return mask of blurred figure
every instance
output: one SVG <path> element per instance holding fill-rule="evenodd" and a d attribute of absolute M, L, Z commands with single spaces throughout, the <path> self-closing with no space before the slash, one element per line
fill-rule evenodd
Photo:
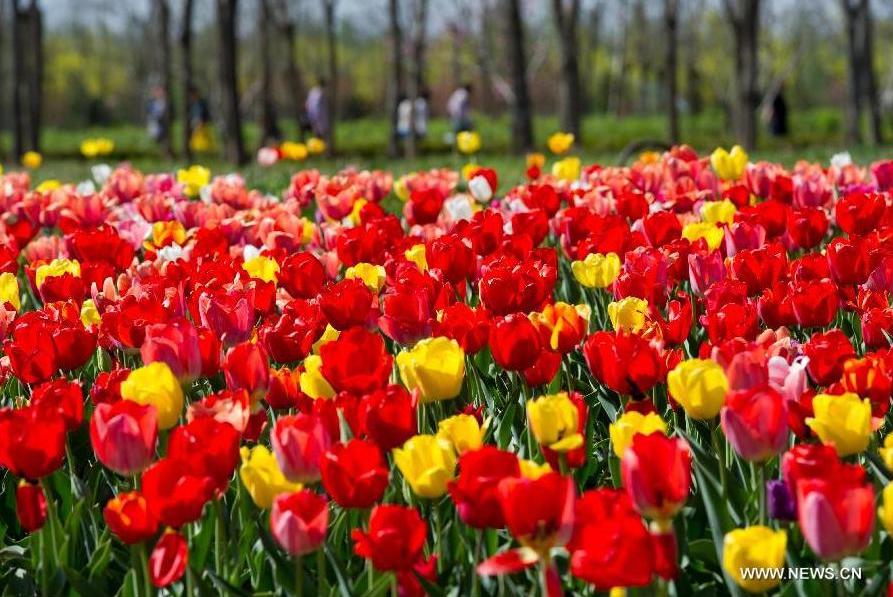
<path fill-rule="evenodd" d="M 190 87 L 188 95 L 188 102 L 187 115 L 189 119 L 191 131 L 190 144 L 190 149 L 195 152 L 202 153 L 209 151 L 213 148 L 213 139 L 211 127 L 211 116 L 208 103 L 196 87 Z"/>
<path fill-rule="evenodd" d="M 397 136 L 401 141 L 405 139 L 411 134 L 412 104 L 409 99 L 405 94 L 401 94 L 398 99 L 397 116 Z"/>
<path fill-rule="evenodd" d="M 146 111 L 147 115 L 147 131 L 151 139 L 159 145 L 163 145 L 167 139 L 169 134 L 167 117 L 169 108 L 167 95 L 165 89 L 160 85 L 153 85 L 151 91 L 151 95 L 147 103 Z"/>
<path fill-rule="evenodd" d="M 447 112 L 454 133 L 473 130 L 473 124 L 471 118 L 471 98 L 472 88 L 471 84 L 466 83 L 454 91 L 449 98 L 447 104 Z"/>
<path fill-rule="evenodd" d="M 309 90 L 305 103 L 305 110 L 309 129 L 314 137 L 325 138 L 329 128 L 327 102 L 327 79 L 321 78 L 319 83 Z"/>
<path fill-rule="evenodd" d="M 397 119 L 397 131 L 398 137 L 403 141 L 414 131 L 416 139 L 423 139 L 427 134 L 429 114 L 429 106 L 428 102 L 429 94 L 428 90 L 423 90 L 413 103 L 406 95 L 401 95 L 398 102 Z"/>
<path fill-rule="evenodd" d="M 769 120 L 769 129 L 772 136 L 777 137 L 786 137 L 788 134 L 788 112 L 786 102 L 783 95 L 784 89 L 782 84 L 775 95 L 770 107 Z"/>
<path fill-rule="evenodd" d="M 427 89 L 423 89 L 419 95 L 415 100 L 414 110 L 415 124 L 415 133 L 418 139 L 426 138 L 427 134 L 429 115 L 429 103 L 430 93 Z"/>

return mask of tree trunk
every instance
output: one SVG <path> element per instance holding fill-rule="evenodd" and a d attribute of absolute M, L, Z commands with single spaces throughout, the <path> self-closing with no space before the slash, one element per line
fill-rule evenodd
<path fill-rule="evenodd" d="M 863 94 L 868 110 L 870 121 L 870 130 L 871 140 L 874 145 L 879 145 L 883 144 L 882 121 L 874 62 L 873 39 L 873 20 L 869 0 L 861 0 L 860 7 L 862 42 L 861 56 L 862 66 L 860 70 L 863 76 Z"/>
<path fill-rule="evenodd" d="M 180 41 L 182 109 L 182 141 L 183 151 L 187 160 L 193 159 L 190 144 L 192 132 L 192 127 L 190 111 L 191 91 L 194 87 L 194 75 L 192 59 L 192 25 L 194 0 L 184 0 L 181 23 Z"/>
<path fill-rule="evenodd" d="M 417 155 L 416 106 L 416 100 L 420 95 L 424 87 L 425 73 L 425 52 L 428 5 L 427 0 L 414 0 L 412 50 L 412 60 L 411 65 L 412 75 L 409 79 L 410 84 L 408 93 L 410 104 L 410 133 L 405 141 L 406 157 L 413 160 Z"/>
<path fill-rule="evenodd" d="M 519 0 L 506 0 L 506 18 L 508 26 L 508 47 L 509 70 L 512 81 L 512 87 L 514 96 L 512 106 L 512 145 L 514 150 L 518 152 L 529 151 L 533 146 L 533 134 L 530 99 L 527 77 L 527 69 L 523 17 Z"/>
<path fill-rule="evenodd" d="M 28 74 L 27 84 L 29 123 L 29 148 L 34 151 L 40 152 L 40 140 L 44 62 L 43 33 L 43 14 L 36 0 L 31 0 L 27 17 L 29 26 L 31 65 Z"/>
<path fill-rule="evenodd" d="M 326 108 L 328 112 L 328 123 L 326 139 L 327 152 L 330 156 L 335 154 L 335 130 L 337 114 L 338 90 L 337 49 L 335 14 L 335 0 L 323 0 L 324 16 L 328 55 L 328 83 Z"/>
<path fill-rule="evenodd" d="M 286 47 L 286 76 L 291 97 L 290 105 L 294 108 L 293 116 L 300 129 L 300 124 L 304 117 L 303 102 L 306 92 L 304 82 L 296 58 L 297 47 L 296 42 L 296 27 L 294 21 L 289 13 L 286 0 L 278 0 L 277 5 L 277 13 L 275 21 L 279 24 L 279 30 Z"/>
<path fill-rule="evenodd" d="M 849 91 L 845 122 L 845 136 L 848 144 L 861 144 L 861 106 L 862 88 L 860 71 L 861 67 L 860 52 L 861 48 L 859 27 L 858 6 L 849 0 L 841 0 L 846 29 L 848 62 L 848 81 Z M 857 4 L 862 0 L 856 0 Z"/>
<path fill-rule="evenodd" d="M 481 5 L 481 18 L 480 35 L 476 46 L 480 84 L 480 105 L 485 113 L 492 114 L 495 110 L 495 103 L 493 77 L 493 45 L 492 40 L 493 20 L 492 10 L 488 1 Z"/>
<path fill-rule="evenodd" d="M 7 123 L 8 115 L 4 92 L 4 84 L 7 82 L 0 77 L 0 131 L 5 131 Z M 0 0 L 0 48 L 6 48 L 5 27 L 7 15 L 6 4 Z M 8 157 L 5 152 L 5 145 L 0 141 L 0 162 Z"/>
<path fill-rule="evenodd" d="M 12 76 L 11 87 L 12 99 L 13 147 L 14 159 L 19 160 L 25 152 L 25 124 L 23 100 L 24 72 L 24 59 L 25 51 L 22 45 L 24 35 L 22 31 L 25 22 L 25 15 L 19 4 L 19 0 L 11 0 L 12 38 Z"/>
<path fill-rule="evenodd" d="M 159 30 L 158 30 L 159 54 L 161 81 L 165 94 L 166 108 L 164 120 L 165 135 L 162 141 L 165 155 L 169 158 L 174 156 L 172 124 L 174 120 L 172 58 L 170 35 L 170 7 L 167 0 L 156 0 Z"/>
<path fill-rule="evenodd" d="M 273 86 L 273 60 L 271 44 L 271 26 L 272 18 L 270 0 L 259 0 L 259 39 L 261 48 L 261 109 L 260 114 L 261 146 L 278 141 L 281 136 L 276 114 Z"/>
<path fill-rule="evenodd" d="M 667 111 L 668 117 L 668 131 L 670 143 L 676 145 L 679 141 L 678 90 L 677 82 L 678 54 L 678 0 L 665 0 L 665 22 L 667 41 L 665 71 Z"/>
<path fill-rule="evenodd" d="M 756 112 L 760 99 L 757 87 L 758 69 L 758 37 L 760 0 L 726 0 L 726 7 L 735 40 L 735 73 L 736 77 L 735 92 L 735 102 L 736 110 L 734 126 L 737 139 L 747 149 L 753 149 L 756 144 Z"/>
<path fill-rule="evenodd" d="M 219 72 L 222 100 L 224 139 L 224 158 L 235 164 L 244 164 L 246 159 L 239 106 L 239 95 L 237 77 L 237 41 L 236 24 L 238 0 L 217 0 L 217 12 L 219 35 Z"/>
<path fill-rule="evenodd" d="M 559 37 L 561 60 L 560 104 L 560 116 L 561 126 L 564 131 L 573 133 L 579 140 L 580 135 L 581 105 L 581 94 L 578 61 L 578 25 L 580 9 L 580 0 L 553 0 L 554 18 Z"/>
<path fill-rule="evenodd" d="M 399 140 L 397 127 L 398 123 L 398 110 L 401 97 L 404 91 L 403 56 L 402 48 L 403 36 L 400 20 L 400 0 L 389 0 L 388 5 L 389 10 L 390 42 L 391 58 L 390 81 L 388 88 L 389 99 L 388 103 L 390 110 L 390 131 L 388 152 L 391 157 L 396 157 L 399 152 Z"/>

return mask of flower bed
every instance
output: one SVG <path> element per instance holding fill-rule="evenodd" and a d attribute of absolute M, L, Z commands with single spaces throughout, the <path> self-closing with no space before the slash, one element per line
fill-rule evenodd
<path fill-rule="evenodd" d="M 12 594 L 148 595 L 163 586 L 178 594 L 414 595 L 621 594 L 624 589 L 650 594 L 830 593 L 832 584 L 873 595 L 888 591 L 893 545 L 893 435 L 887 436 L 893 377 L 893 243 L 893 160 L 862 167 L 836 155 L 831 165 L 752 163 L 740 148 L 701 157 L 683 145 L 663 154 L 644 154 L 630 167 L 583 166 L 576 157 L 528 156 L 527 181 L 514 187 L 480 164 L 395 177 L 382 171 L 298 172 L 278 197 L 248 189 L 237 174 L 217 176 L 198 166 L 172 174 L 96 167 L 94 181 L 32 185 L 24 172 L 1 177 L 0 294 L 3 343 L 0 460 L 1 585 Z M 572 136 L 555 136 L 549 146 L 558 155 L 571 150 Z"/>

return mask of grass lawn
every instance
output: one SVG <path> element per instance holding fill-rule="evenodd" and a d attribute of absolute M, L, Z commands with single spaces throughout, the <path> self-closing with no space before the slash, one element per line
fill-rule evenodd
<path fill-rule="evenodd" d="M 300 168 L 317 168 L 329 172 L 348 166 L 386 169 L 398 174 L 430 167 L 460 167 L 464 162 L 445 142 L 449 124 L 443 119 L 434 119 L 420 156 L 413 161 L 387 158 L 388 129 L 386 120 L 369 118 L 339 123 L 337 134 L 338 158 L 312 158 L 302 164 L 282 163 L 270 168 L 260 168 L 253 160 L 253 150 L 258 147 L 259 131 L 253 122 L 245 125 L 246 143 L 252 154 L 251 164 L 239 169 L 250 186 L 277 193 L 288 183 L 291 173 Z M 144 172 L 172 170 L 187 165 L 183 160 L 164 160 L 141 126 L 126 126 L 74 130 L 48 128 L 43 135 L 44 165 L 33 175 L 36 181 L 54 178 L 66 181 L 79 181 L 89 177 L 91 162 L 81 158 L 79 148 L 82 140 L 89 137 L 108 137 L 115 141 L 115 153 L 104 161 L 114 164 L 126 160 Z M 791 138 L 780 141 L 764 135 L 751 158 L 777 161 L 790 166 L 799 159 L 827 162 L 834 153 L 844 150 L 841 116 L 837 110 L 817 109 L 792 115 Z M 589 115 L 584 122 L 582 138 L 575 148 L 585 163 L 616 164 L 621 152 L 631 141 L 664 138 L 665 120 L 663 116 L 643 116 L 616 118 L 604 115 Z M 507 117 L 490 117 L 479 115 L 477 123 L 483 142 L 483 152 L 476 158 L 480 163 L 496 168 L 505 185 L 523 180 L 524 158 L 508 153 L 510 127 Z M 719 145 L 729 146 L 732 141 L 722 114 L 714 112 L 682 119 L 682 139 L 704 153 Z M 855 161 L 862 163 L 893 155 L 891 148 L 849 147 Z M 559 128 L 555 117 L 536 117 L 535 124 L 537 146 L 543 147 L 549 134 Z M 230 172 L 235 168 L 211 154 L 194 160 L 211 168 L 214 173 Z M 293 123 L 286 121 L 282 123 L 287 136 L 294 137 Z M 4 147 L 9 147 L 9 139 L 0 137 Z M 887 138 L 893 138 L 892 129 Z"/>

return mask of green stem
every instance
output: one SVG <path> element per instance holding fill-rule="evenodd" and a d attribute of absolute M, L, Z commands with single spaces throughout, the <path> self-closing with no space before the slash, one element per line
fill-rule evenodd
<path fill-rule="evenodd" d="M 226 523 L 224 517 L 224 511 L 222 499 L 213 501 L 213 505 L 215 520 L 215 544 L 214 548 L 215 568 L 216 573 L 222 578 L 226 578 L 226 564 L 223 552 L 226 541 Z"/>
<path fill-rule="evenodd" d="M 711 432 L 714 448 L 717 456 L 719 467 L 720 478 L 722 487 L 722 493 L 724 500 L 727 495 L 727 474 L 725 458 L 725 450 L 723 442 L 717 429 L 713 429 Z"/>
<path fill-rule="evenodd" d="M 321 596 L 328 593 L 326 568 L 325 555 L 325 546 L 323 543 L 316 552 L 317 570 L 317 594 Z"/>
<path fill-rule="evenodd" d="M 295 597 L 303 597 L 303 567 L 302 558 L 299 554 L 294 557 L 295 586 Z"/>
<path fill-rule="evenodd" d="M 472 580 L 471 597 L 478 597 L 480 593 L 480 579 L 477 573 L 477 567 L 480 559 L 483 541 L 483 532 L 480 528 L 475 531 L 475 542 L 473 560 Z"/>
<path fill-rule="evenodd" d="M 762 462 L 758 464 L 758 485 L 757 489 L 759 498 L 759 525 L 765 525 L 767 521 L 766 494 L 766 474 L 767 462 Z"/>
<path fill-rule="evenodd" d="M 396 573 L 392 573 L 391 577 L 392 575 L 390 586 L 390 591 L 391 597 L 398 597 L 399 592 L 398 591 L 398 584 L 397 577 Z"/>
<path fill-rule="evenodd" d="M 147 597 L 153 595 L 153 589 L 150 576 L 148 564 L 148 556 L 146 544 L 144 542 L 139 544 L 138 549 L 138 554 L 142 573 L 144 593 Z"/>

